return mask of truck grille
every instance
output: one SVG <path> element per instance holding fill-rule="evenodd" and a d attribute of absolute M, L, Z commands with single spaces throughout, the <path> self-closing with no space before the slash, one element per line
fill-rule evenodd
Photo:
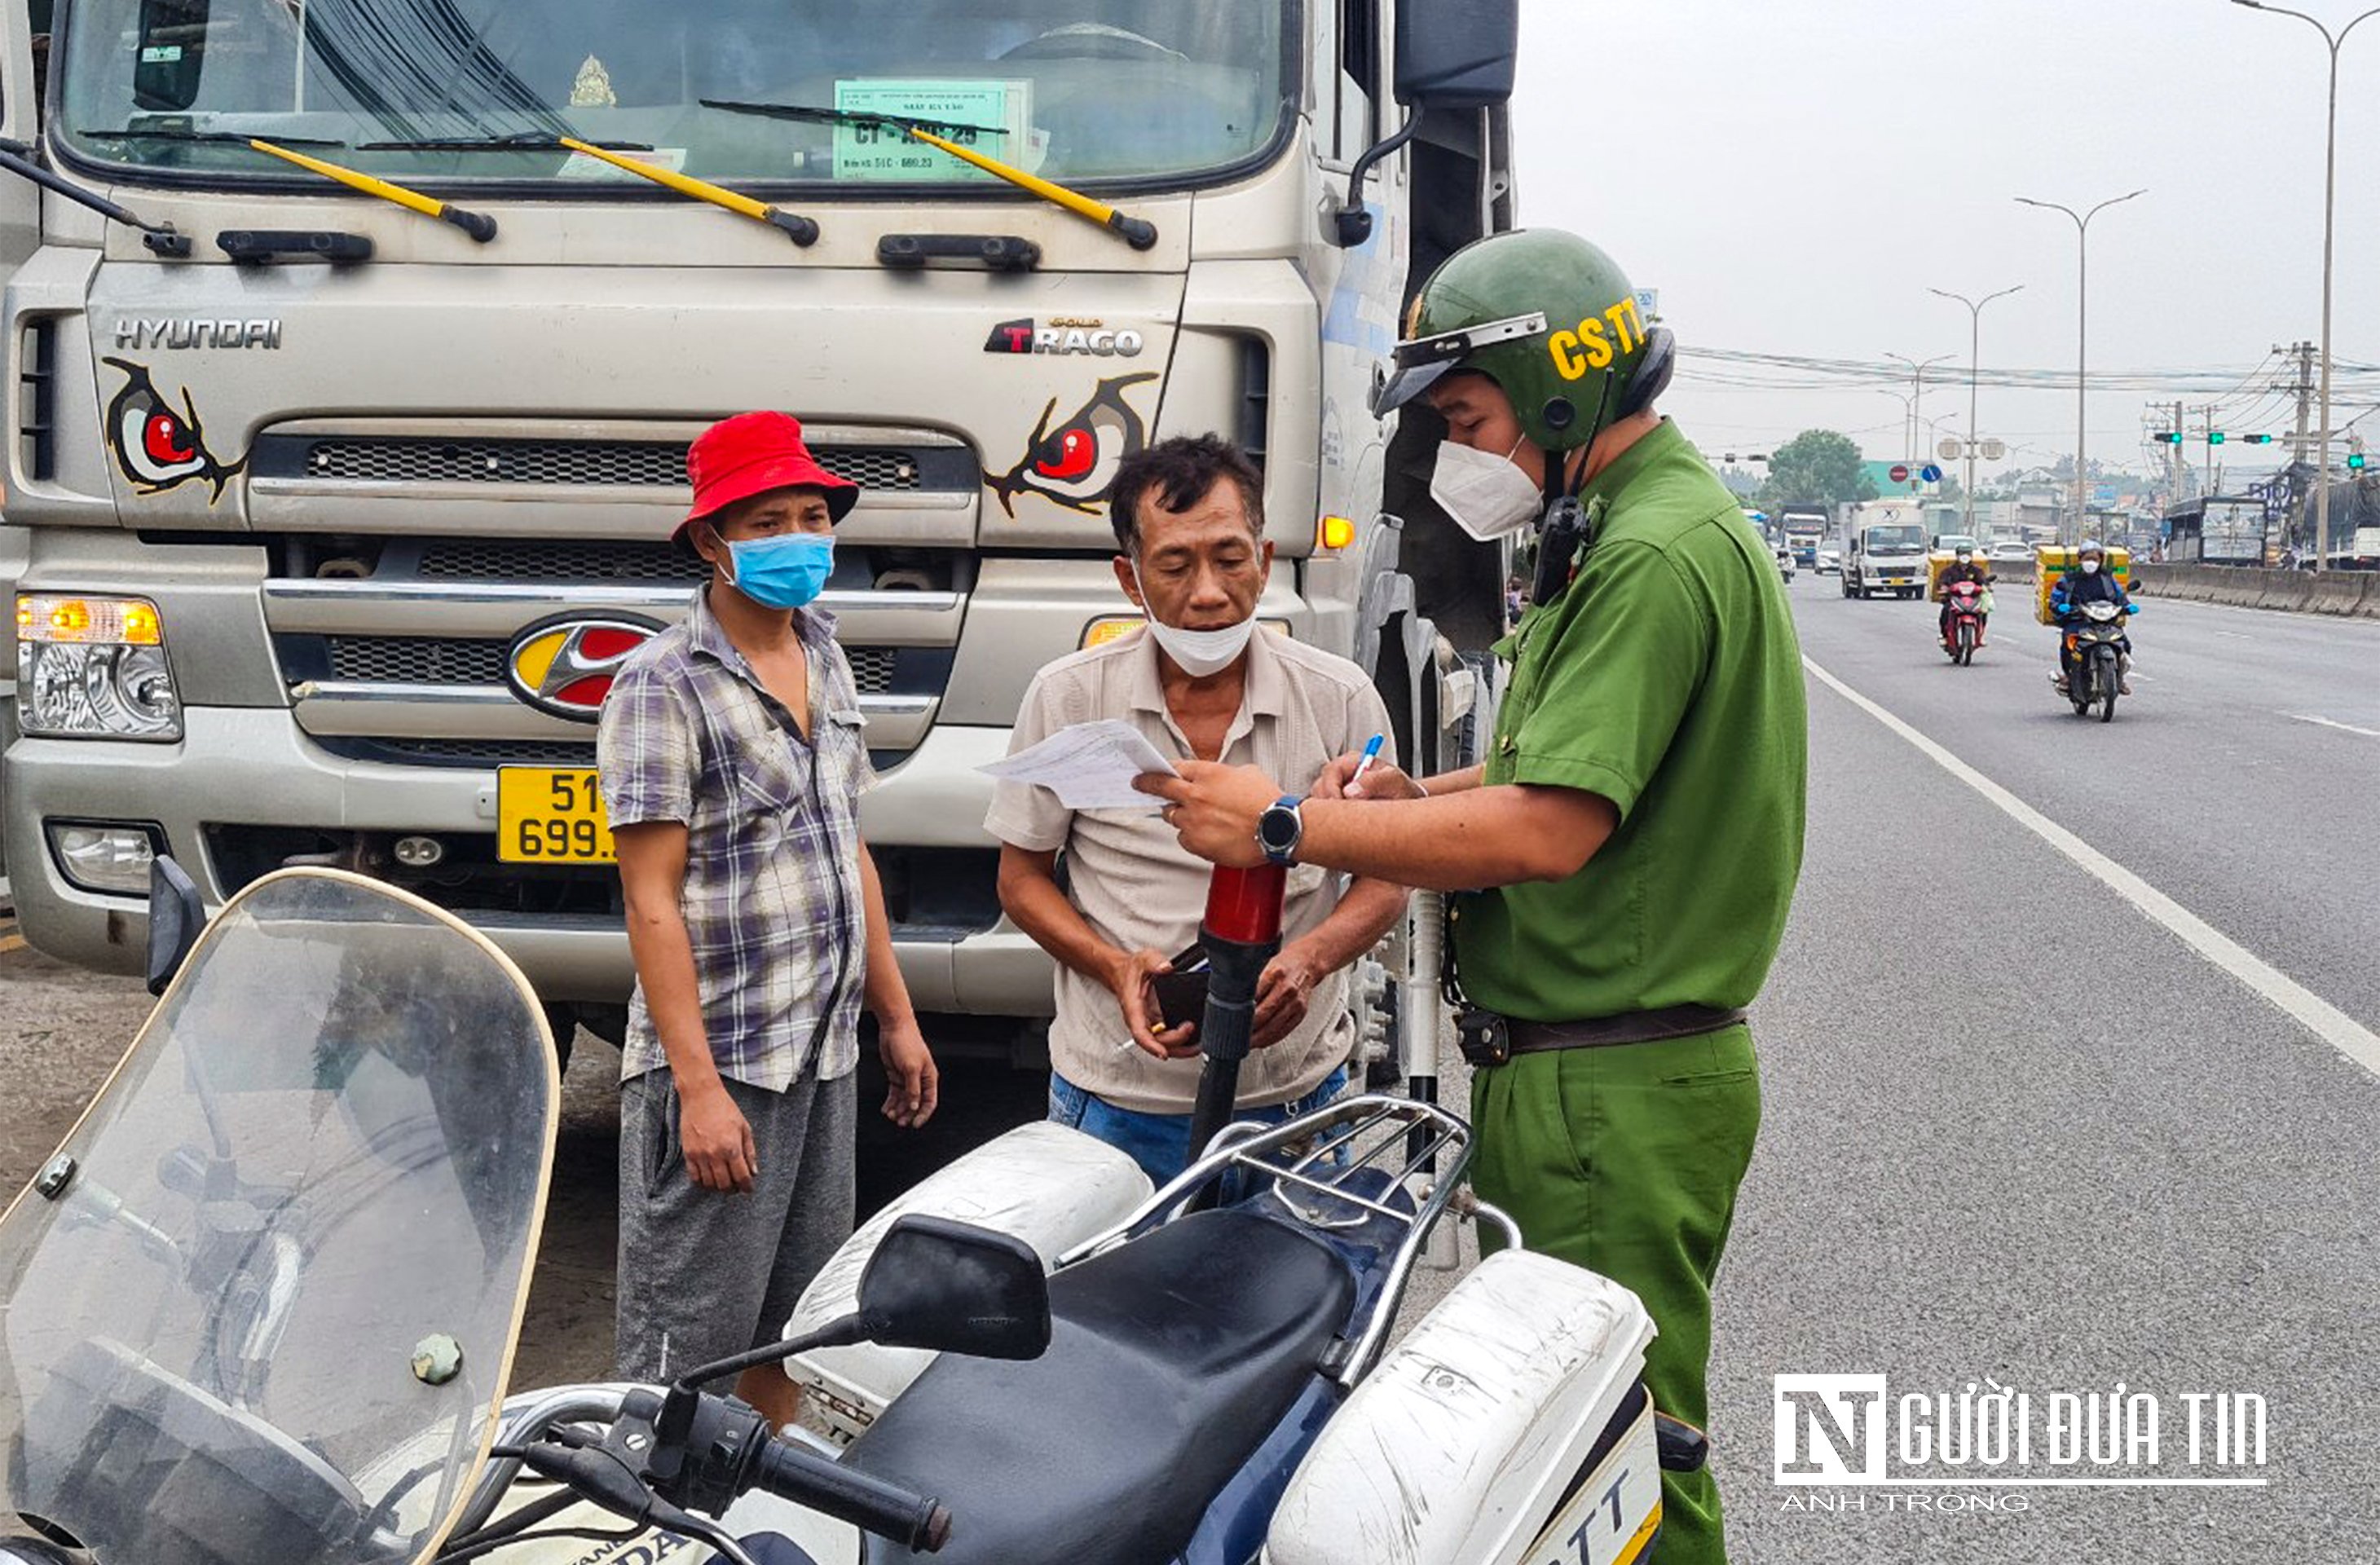
<path fill-rule="evenodd" d="M 437 539 L 423 545 L 418 569 L 420 576 L 432 578 L 566 583 L 628 581 L 684 582 L 692 588 L 708 578 L 711 567 L 702 560 L 685 556 L 665 541 L 652 543 L 506 540 Z"/>
<path fill-rule="evenodd" d="M 499 685 L 506 684 L 507 640 L 399 637 L 326 637 L 331 678 L 346 681 L 395 684 Z M 880 694 L 892 691 L 898 653 L 897 649 L 879 647 L 845 648 L 859 694 Z"/>
<path fill-rule="evenodd" d="M 454 439 L 411 436 L 333 436 L 314 438 L 284 436 L 270 475 L 368 483 L 481 483 L 520 485 L 684 487 L 686 446 L 676 442 L 539 439 Z M 916 491 L 924 485 L 917 454 L 893 447 L 824 447 L 814 454 L 827 470 L 871 491 Z"/>

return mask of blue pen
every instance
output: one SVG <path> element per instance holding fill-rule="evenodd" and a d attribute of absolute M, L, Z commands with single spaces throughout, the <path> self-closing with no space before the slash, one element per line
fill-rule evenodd
<path fill-rule="evenodd" d="M 1383 747 L 1385 737 L 1384 734 L 1376 733 L 1367 743 L 1359 760 L 1359 764 L 1350 778 L 1350 785 L 1360 779 L 1378 758 Z"/>

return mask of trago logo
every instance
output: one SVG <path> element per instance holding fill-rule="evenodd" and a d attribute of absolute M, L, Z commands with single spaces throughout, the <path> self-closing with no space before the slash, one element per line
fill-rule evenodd
<path fill-rule="evenodd" d="M 516 637 L 507 657 L 507 680 L 515 695 L 527 705 L 555 717 L 593 723 L 623 663 L 662 628 L 654 624 L 631 620 L 571 617 L 531 625 Z"/>

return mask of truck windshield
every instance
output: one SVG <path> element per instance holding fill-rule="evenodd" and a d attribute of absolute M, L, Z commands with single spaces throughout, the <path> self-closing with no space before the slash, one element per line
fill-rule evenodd
<path fill-rule="evenodd" d="M 1871 552 L 1897 552 L 1916 551 L 1922 547 L 1923 534 L 1921 527 L 1912 524 L 1874 526 L 1865 529 L 1865 547 Z"/>
<path fill-rule="evenodd" d="M 223 182 L 288 176 L 285 165 L 244 145 L 249 136 L 284 142 L 395 179 L 492 183 L 642 184 L 596 160 L 552 148 L 559 135 L 635 150 L 631 154 L 715 181 L 863 187 L 979 187 L 993 177 L 877 125 L 792 122 L 706 106 L 705 101 L 814 105 L 937 122 L 991 156 L 1064 183 L 1191 179 L 1245 161 L 1271 146 L 1291 99 L 1282 0 L 1184 5 L 1175 0 L 721 0 L 677 6 L 645 0 L 81 0 L 66 18 L 63 79 L 53 120 L 57 135 L 82 159 Z"/>

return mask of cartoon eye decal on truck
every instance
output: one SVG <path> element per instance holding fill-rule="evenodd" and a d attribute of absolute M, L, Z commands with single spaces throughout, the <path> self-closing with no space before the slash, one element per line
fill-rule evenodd
<path fill-rule="evenodd" d="M 211 484 L 210 505 L 220 499 L 225 488 L 248 464 L 245 455 L 226 464 L 208 447 L 189 389 L 183 387 L 181 409 L 175 409 L 159 393 L 147 368 L 128 360 L 107 357 L 101 362 L 123 372 L 127 381 L 107 406 L 103 423 L 104 441 L 119 470 L 141 497 L 161 493 L 197 479 Z"/>
<path fill-rule="evenodd" d="M 1025 455 L 1005 475 L 984 471 L 984 481 L 997 495 L 1005 513 L 1013 517 L 1017 494 L 1038 494 L 1069 510 L 1094 515 L 1101 509 L 1118 465 L 1148 443 L 1148 423 L 1123 395 L 1130 388 L 1160 378 L 1153 371 L 1102 380 L 1083 406 L 1053 423 L 1057 398 L 1049 400 L 1027 443 Z"/>

